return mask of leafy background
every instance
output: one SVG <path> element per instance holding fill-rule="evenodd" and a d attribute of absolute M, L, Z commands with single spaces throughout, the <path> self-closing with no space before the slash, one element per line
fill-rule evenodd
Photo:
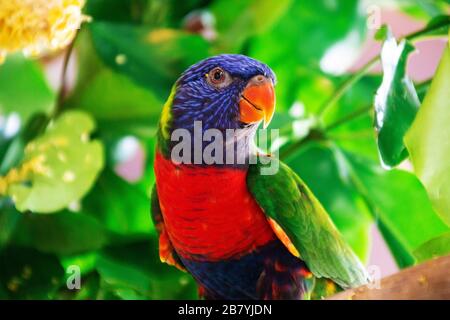
<path fill-rule="evenodd" d="M 326 208 L 339 229 L 360 257 L 367 262 L 372 242 L 371 227 L 376 224 L 399 268 L 404 268 L 450 251 L 450 175 L 449 160 L 450 122 L 449 95 L 450 53 L 447 45 L 435 77 L 415 84 L 407 74 L 408 58 L 414 50 L 414 43 L 426 36 L 448 38 L 449 1 L 372 1 L 286 0 L 234 1 L 88 0 L 84 11 L 93 21 L 83 25 L 72 48 L 55 56 L 33 61 L 18 55 L 10 56 L 0 70 L 0 299 L 196 299 L 197 290 L 191 276 L 159 262 L 155 230 L 150 219 L 149 191 L 154 181 L 152 166 L 155 130 L 161 109 L 173 83 L 184 69 L 200 59 L 222 52 L 242 53 L 267 62 L 277 74 L 277 113 L 270 128 L 280 128 L 280 155 L 307 183 Z M 377 57 L 362 68 L 349 71 L 339 50 L 346 49 L 345 54 L 361 53 L 365 40 L 374 36 L 367 26 L 369 8 L 400 11 L 424 27 L 408 36 L 405 45 L 397 45 L 388 26 L 381 27 L 375 36 L 383 46 L 382 69 L 373 70 Z M 67 57 L 68 69 L 62 90 L 51 87 L 45 72 L 52 61 Z M 66 283 L 71 265 L 80 266 L 82 275 L 81 290 L 68 290 Z"/>

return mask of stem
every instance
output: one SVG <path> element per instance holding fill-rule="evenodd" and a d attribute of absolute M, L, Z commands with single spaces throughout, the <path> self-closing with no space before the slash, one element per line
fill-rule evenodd
<path fill-rule="evenodd" d="M 404 37 L 407 40 L 411 40 L 419 37 L 423 35 L 444 27 L 448 26 L 450 24 L 450 20 L 448 17 L 447 19 L 440 22 L 426 27 L 426 28 L 419 30 Z"/>
<path fill-rule="evenodd" d="M 357 110 L 341 118 L 330 124 L 323 129 L 326 131 L 330 131 L 339 126 L 347 122 L 349 122 L 359 117 L 364 115 L 371 110 L 372 110 L 372 104 L 368 106 L 364 107 Z"/>
<path fill-rule="evenodd" d="M 280 152 L 280 159 L 285 159 L 289 157 L 293 152 L 305 144 L 309 141 L 311 141 L 306 138 L 302 139 L 301 139 L 295 142 L 291 145 L 287 147 L 288 148 Z"/>
<path fill-rule="evenodd" d="M 61 113 L 65 96 L 66 86 L 66 78 L 68 66 L 73 49 L 76 38 L 76 35 L 75 37 L 72 41 L 68 47 L 64 56 L 63 66 L 62 68 L 60 86 L 56 103 L 55 108 L 52 115 L 52 118 L 56 117 Z"/>
<path fill-rule="evenodd" d="M 311 141 L 316 141 L 325 140 L 326 138 L 321 131 L 315 130 L 313 128 L 307 136 L 302 139 L 298 140 L 280 152 L 280 159 L 285 159 L 295 152 L 297 149 Z"/>
<path fill-rule="evenodd" d="M 355 73 L 350 76 L 343 82 L 339 86 L 335 91 L 330 97 L 330 98 L 325 101 L 319 109 L 318 113 L 318 117 L 321 117 L 327 109 L 336 104 L 345 93 L 359 80 L 379 61 L 380 57 L 379 54 L 364 65 L 364 66 Z"/>

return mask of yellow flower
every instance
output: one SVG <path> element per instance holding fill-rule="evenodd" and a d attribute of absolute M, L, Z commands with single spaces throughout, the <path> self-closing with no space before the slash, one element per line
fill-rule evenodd
<path fill-rule="evenodd" d="M 0 64 L 5 58 L 7 53 L 18 51 L 22 51 L 26 55 L 36 56 L 44 52 L 50 51 L 62 48 L 68 45 L 73 39 L 82 22 L 88 19 L 80 12 L 86 0 L 0 0 Z"/>

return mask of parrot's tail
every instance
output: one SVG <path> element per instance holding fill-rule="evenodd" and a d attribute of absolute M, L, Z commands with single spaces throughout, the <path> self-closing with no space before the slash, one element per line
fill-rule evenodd
<path fill-rule="evenodd" d="M 314 286 L 314 278 L 312 274 L 304 263 L 304 262 L 290 254 L 286 249 L 285 251 L 274 259 L 266 258 L 264 270 L 258 280 L 257 291 L 261 299 L 268 300 L 290 300 L 309 299 L 311 291 Z"/>

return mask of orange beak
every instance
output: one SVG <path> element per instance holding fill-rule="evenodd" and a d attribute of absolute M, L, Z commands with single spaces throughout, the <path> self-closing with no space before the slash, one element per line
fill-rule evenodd
<path fill-rule="evenodd" d="M 240 112 L 240 121 L 247 124 L 256 123 L 263 120 L 263 127 L 266 128 L 270 122 L 273 116 L 275 108 L 275 97 L 274 88 L 271 80 L 266 77 L 261 75 L 257 75 L 250 80 L 241 95 L 241 98 L 239 102 Z"/>

